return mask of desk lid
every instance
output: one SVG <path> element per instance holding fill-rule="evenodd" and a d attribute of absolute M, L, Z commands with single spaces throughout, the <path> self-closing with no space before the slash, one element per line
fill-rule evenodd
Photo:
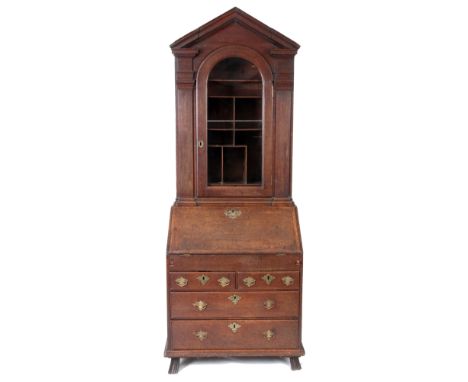
<path fill-rule="evenodd" d="M 235 206 L 231 207 L 207 206 L 186 207 L 174 206 L 171 211 L 171 218 L 168 241 L 168 254 L 182 254 L 186 253 L 195 254 L 277 253 L 302 253 L 301 241 L 297 211 L 294 206 Z"/>

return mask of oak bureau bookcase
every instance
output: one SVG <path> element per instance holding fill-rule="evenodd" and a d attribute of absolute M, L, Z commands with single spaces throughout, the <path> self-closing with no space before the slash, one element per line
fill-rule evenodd
<path fill-rule="evenodd" d="M 177 197 L 171 211 L 167 250 L 167 312 L 168 328 L 165 356 L 171 358 L 169 373 L 178 373 L 180 358 L 201 357 L 245 357 L 260 356 L 289 357 L 292 370 L 300 369 L 299 356 L 305 355 L 301 340 L 302 267 L 302 248 L 297 210 L 291 198 L 292 120 L 294 57 L 299 48 L 298 44 L 237 8 L 229 11 L 179 39 L 171 45 L 176 65 L 176 129 Z"/>

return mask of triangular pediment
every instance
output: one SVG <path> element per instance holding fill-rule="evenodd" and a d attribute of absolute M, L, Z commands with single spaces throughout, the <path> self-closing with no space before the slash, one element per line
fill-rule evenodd
<path fill-rule="evenodd" d="M 257 34 L 277 47 L 283 49 L 288 49 L 296 51 L 300 47 L 297 43 L 251 16 L 240 9 L 235 7 L 182 37 L 174 42 L 171 46 L 172 49 L 189 48 L 201 41 L 208 38 L 232 24 L 235 23 Z"/>

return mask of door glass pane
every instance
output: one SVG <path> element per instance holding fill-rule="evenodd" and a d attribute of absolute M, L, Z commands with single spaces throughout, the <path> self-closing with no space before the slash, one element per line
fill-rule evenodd
<path fill-rule="evenodd" d="M 216 65 L 211 72 L 208 81 L 207 149 L 208 185 L 260 185 L 262 181 L 263 153 L 262 80 L 256 66 L 243 59 L 234 57 L 223 60 Z"/>

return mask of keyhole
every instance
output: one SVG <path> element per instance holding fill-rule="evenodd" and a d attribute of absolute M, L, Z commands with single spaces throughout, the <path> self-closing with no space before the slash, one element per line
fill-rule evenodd
<path fill-rule="evenodd" d="M 262 277 L 262 278 L 268 286 L 269 285 L 270 285 L 275 278 L 274 276 L 270 274 L 267 274 Z"/>
<path fill-rule="evenodd" d="M 202 285 L 204 285 L 208 282 L 210 278 L 207 276 L 203 274 L 203 275 L 198 276 L 197 278 Z"/>

